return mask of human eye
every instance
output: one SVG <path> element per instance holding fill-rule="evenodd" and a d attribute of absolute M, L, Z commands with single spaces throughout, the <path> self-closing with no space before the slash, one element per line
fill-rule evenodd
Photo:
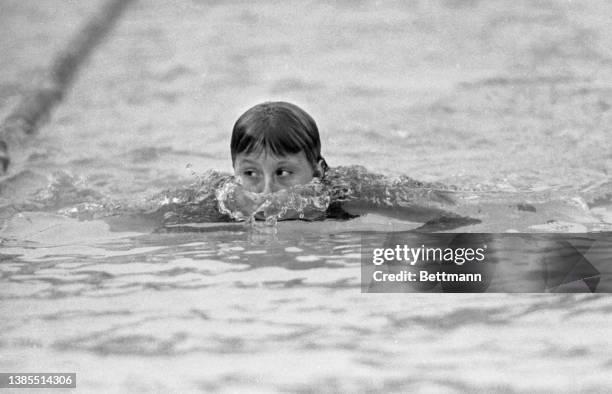
<path fill-rule="evenodd" d="M 287 177 L 293 175 L 293 171 L 292 171 L 288 169 L 281 168 L 276 171 L 276 175 L 280 177 Z"/>
<path fill-rule="evenodd" d="M 252 169 L 246 169 L 242 171 L 242 174 L 248 177 L 254 177 L 258 176 L 258 174 L 256 170 Z"/>

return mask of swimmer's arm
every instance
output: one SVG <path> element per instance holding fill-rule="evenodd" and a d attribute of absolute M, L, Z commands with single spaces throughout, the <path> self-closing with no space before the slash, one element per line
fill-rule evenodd
<path fill-rule="evenodd" d="M 419 222 L 425 222 L 442 217 L 453 217 L 457 215 L 453 212 L 456 204 L 453 194 L 453 190 L 442 185 L 420 182 L 405 176 L 397 178 L 392 178 L 370 172 L 360 166 L 352 166 L 350 167 L 338 167 L 332 170 L 327 181 L 332 189 L 332 202 L 339 203 L 344 211 L 352 215 L 361 215 L 369 213 L 375 213 L 401 219 Z"/>
<path fill-rule="evenodd" d="M 426 222 L 436 218 L 456 216 L 452 209 L 455 203 L 450 192 L 435 190 L 415 189 L 407 193 L 396 194 L 387 190 L 366 190 L 359 198 L 346 200 L 341 203 L 343 210 L 352 215 L 362 215 L 368 213 L 375 213 L 396 218 L 401 219 L 419 222 Z"/>
<path fill-rule="evenodd" d="M 217 189 L 231 178 L 229 175 L 214 171 L 209 171 L 201 176 L 197 182 L 185 188 L 163 192 L 151 199 L 152 209 L 148 211 L 149 216 L 156 218 L 165 225 L 169 225 L 185 223 L 208 222 L 226 222 L 230 220 L 229 216 L 220 212 L 216 194 Z"/>

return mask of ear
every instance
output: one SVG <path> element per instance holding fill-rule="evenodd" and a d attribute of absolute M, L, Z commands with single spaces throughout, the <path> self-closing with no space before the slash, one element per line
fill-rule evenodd
<path fill-rule="evenodd" d="M 327 165 L 324 159 L 320 159 L 316 164 L 314 167 L 314 172 L 313 176 L 315 177 L 322 178 L 325 176 L 326 168 L 327 170 Z"/>

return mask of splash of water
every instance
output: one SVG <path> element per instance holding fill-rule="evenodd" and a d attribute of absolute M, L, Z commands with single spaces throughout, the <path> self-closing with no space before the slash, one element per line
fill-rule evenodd
<path fill-rule="evenodd" d="M 609 224 L 609 199 L 596 196 L 609 196 L 610 182 L 588 191 L 603 208 L 597 208 L 600 219 L 592 218 L 592 203 L 578 196 L 574 192 L 561 190 L 529 191 L 467 190 L 441 184 L 420 182 L 405 176 L 391 177 L 373 173 L 360 166 L 331 168 L 323 180 L 315 179 L 310 183 L 270 194 L 246 193 L 238 178 L 216 171 L 208 171 L 202 174 L 192 174 L 196 179 L 186 187 L 167 190 L 147 198 L 134 198 L 130 200 L 121 200 L 103 195 L 84 179 L 62 172 L 55 173 L 47 186 L 32 194 L 23 195 L 21 201 L 6 203 L 0 208 L 0 221 L 22 211 L 39 211 L 54 212 L 81 220 L 90 220 L 119 215 L 153 215 L 159 218 L 159 225 L 166 225 L 228 221 L 240 221 L 252 228 L 273 229 L 279 220 L 293 219 L 314 220 L 326 218 L 332 204 L 352 204 L 364 209 L 355 211 L 366 213 L 372 208 L 391 208 L 390 212 L 407 209 L 414 215 L 427 210 L 453 212 L 462 216 L 480 217 L 483 208 L 488 221 L 502 215 L 511 215 L 520 211 L 540 217 L 542 223 L 556 219 L 582 223 L 603 221 Z M 247 197 L 245 206 L 239 197 Z"/>
<path fill-rule="evenodd" d="M 235 220 L 252 223 L 257 219 L 264 219 L 268 225 L 274 225 L 278 220 L 287 219 L 307 219 L 311 220 L 319 218 L 326 212 L 331 200 L 329 189 L 317 178 L 305 185 L 299 185 L 275 193 L 263 194 L 252 193 L 245 190 L 239 179 L 231 178 L 216 190 L 216 197 L 220 211 Z"/>

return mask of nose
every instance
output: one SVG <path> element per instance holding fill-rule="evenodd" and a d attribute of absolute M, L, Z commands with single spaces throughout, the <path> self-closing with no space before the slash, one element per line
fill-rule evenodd
<path fill-rule="evenodd" d="M 261 192 L 264 193 L 273 193 L 279 190 L 280 190 L 280 188 L 275 179 L 274 176 L 265 176 L 264 179 L 263 188 Z"/>

